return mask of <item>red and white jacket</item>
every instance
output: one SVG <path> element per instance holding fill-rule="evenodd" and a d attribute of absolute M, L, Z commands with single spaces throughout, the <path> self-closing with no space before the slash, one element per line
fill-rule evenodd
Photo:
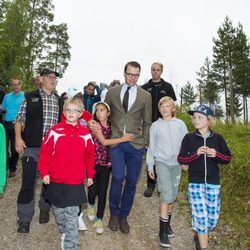
<path fill-rule="evenodd" d="M 45 175 L 50 175 L 50 181 L 55 183 L 72 184 L 76 184 L 76 185 L 84 183 L 84 178 L 87 173 L 87 178 L 93 178 L 95 173 L 94 166 L 94 146 L 90 132 L 86 127 L 80 125 L 80 123 L 74 126 L 65 122 L 60 122 L 51 128 L 47 133 L 42 143 L 38 164 L 38 168 L 42 180 Z"/>

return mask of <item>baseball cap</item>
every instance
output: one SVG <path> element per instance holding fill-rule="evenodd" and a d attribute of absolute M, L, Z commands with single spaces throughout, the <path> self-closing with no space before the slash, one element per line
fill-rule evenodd
<path fill-rule="evenodd" d="M 206 116 L 214 116 L 214 113 L 211 108 L 205 105 L 200 105 L 198 106 L 192 110 L 188 111 L 188 114 L 193 115 L 194 113 L 195 112 L 200 113 Z"/>
<path fill-rule="evenodd" d="M 46 68 L 44 69 L 40 72 L 40 74 L 41 76 L 46 75 L 53 73 L 58 77 L 59 77 L 59 73 L 51 69 L 47 68 Z"/>
<path fill-rule="evenodd" d="M 67 94 L 68 98 L 72 98 L 78 94 L 79 93 L 81 93 L 81 89 L 80 91 L 77 87 L 70 87 L 69 89 L 68 87 Z"/>

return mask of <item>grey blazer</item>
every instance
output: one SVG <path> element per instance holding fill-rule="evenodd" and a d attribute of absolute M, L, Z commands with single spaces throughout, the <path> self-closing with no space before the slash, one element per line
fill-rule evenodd
<path fill-rule="evenodd" d="M 134 147 L 138 149 L 148 145 L 149 143 L 149 130 L 151 123 L 152 106 L 151 103 L 151 94 L 144 90 L 139 86 L 137 86 L 137 94 L 135 102 L 126 114 L 123 108 L 122 103 L 120 98 L 120 94 L 122 86 L 118 86 L 112 88 L 107 92 L 105 100 L 110 106 L 111 110 L 111 128 L 112 138 L 118 138 L 122 136 L 124 132 L 129 133 L 133 133 L 135 136 L 134 140 L 130 142 Z M 141 137 L 140 133 L 141 128 L 143 132 Z"/>

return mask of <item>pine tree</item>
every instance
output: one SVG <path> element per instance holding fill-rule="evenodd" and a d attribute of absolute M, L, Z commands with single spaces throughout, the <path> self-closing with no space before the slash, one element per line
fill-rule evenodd
<path fill-rule="evenodd" d="M 187 83 L 183 86 L 181 94 L 181 98 L 183 105 L 185 107 L 183 110 L 183 106 L 182 109 L 183 111 L 185 108 L 189 109 L 192 104 L 196 101 L 197 96 L 198 95 L 194 93 L 194 88 L 188 80 Z"/>

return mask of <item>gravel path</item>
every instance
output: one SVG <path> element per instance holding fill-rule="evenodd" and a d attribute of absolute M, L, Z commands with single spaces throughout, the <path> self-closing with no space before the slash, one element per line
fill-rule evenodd
<path fill-rule="evenodd" d="M 146 171 L 144 164 L 141 174 L 137 189 L 134 205 L 132 210 L 128 219 L 131 229 L 129 235 L 124 235 L 120 232 L 111 232 L 107 226 L 109 214 L 109 210 L 107 205 L 104 221 L 105 229 L 103 235 L 97 235 L 91 225 L 87 220 L 86 216 L 83 216 L 88 228 L 86 232 L 81 231 L 79 235 L 79 249 L 86 249 L 91 250 L 100 249 L 112 249 L 116 250 L 125 249 L 141 249 L 145 250 L 158 249 L 164 249 L 159 246 L 158 234 L 159 214 L 158 215 L 159 199 L 156 191 L 151 198 L 145 198 L 142 193 L 146 187 Z M 21 171 L 19 166 L 17 177 L 7 180 L 7 184 L 4 195 L 4 199 L 0 200 L 0 250 L 17 250 L 21 249 L 30 250 L 44 249 L 48 250 L 53 249 L 60 249 L 60 241 L 56 223 L 51 213 L 51 219 L 49 223 L 40 225 L 38 221 L 39 212 L 36 204 L 36 212 L 32 222 L 29 234 L 17 234 L 16 201 L 20 186 L 20 181 Z M 172 245 L 170 249 L 179 250 L 190 250 L 194 249 L 192 237 L 192 232 L 181 207 L 179 210 L 177 203 L 176 208 L 172 220 L 172 227 L 175 232 L 176 236 L 171 239 Z M 40 186 L 37 184 L 36 201 L 38 201 L 39 196 Z"/>

